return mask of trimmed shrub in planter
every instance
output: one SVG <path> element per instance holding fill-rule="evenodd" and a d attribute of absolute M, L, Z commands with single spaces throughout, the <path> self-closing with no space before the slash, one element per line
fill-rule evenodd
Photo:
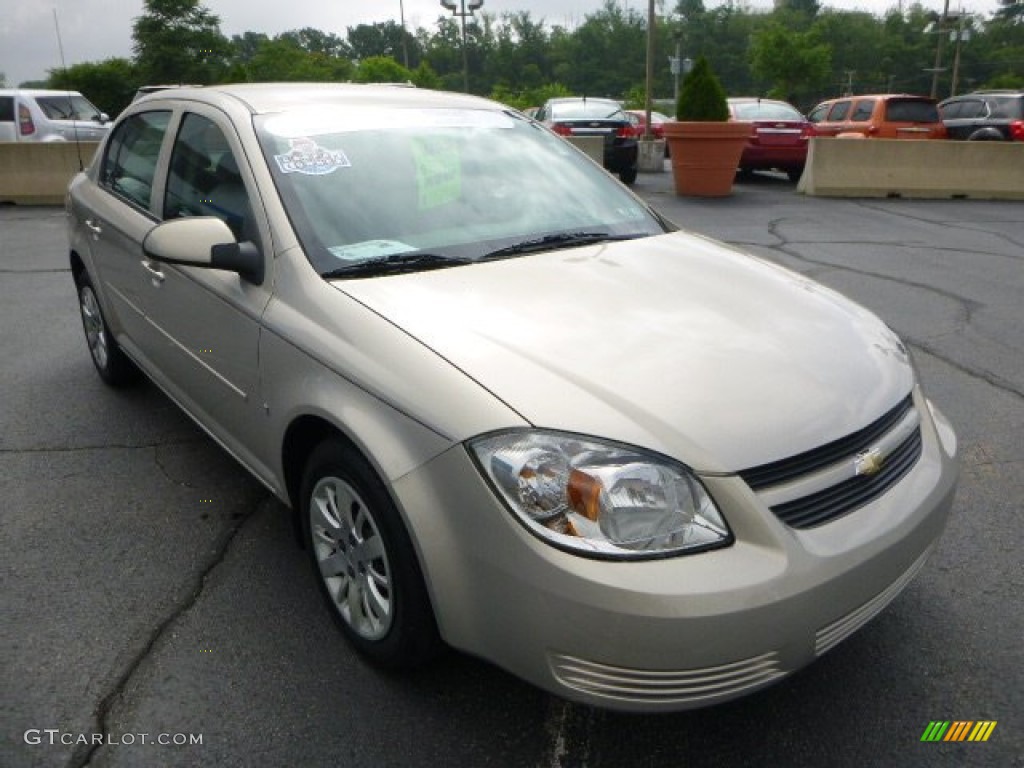
<path fill-rule="evenodd" d="M 732 185 L 742 152 L 751 132 L 751 123 L 730 121 L 725 92 L 706 59 L 702 55 L 684 80 L 676 110 L 677 122 L 665 124 L 664 129 L 670 150 L 676 192 L 680 195 L 707 196 L 725 196 L 731 193 Z"/>

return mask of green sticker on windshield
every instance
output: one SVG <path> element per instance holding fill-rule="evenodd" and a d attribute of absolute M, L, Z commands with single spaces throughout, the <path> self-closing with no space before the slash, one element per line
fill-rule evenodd
<path fill-rule="evenodd" d="M 440 137 L 418 138 L 412 140 L 412 148 L 416 168 L 419 210 L 426 210 L 442 206 L 458 199 L 461 194 L 461 165 L 457 142 L 453 139 Z"/>

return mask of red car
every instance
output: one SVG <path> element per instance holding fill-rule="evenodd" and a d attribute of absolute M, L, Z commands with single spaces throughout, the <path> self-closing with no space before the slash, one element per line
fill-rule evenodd
<path fill-rule="evenodd" d="M 729 98 L 728 102 L 731 118 L 737 121 L 747 121 L 753 124 L 752 135 L 741 156 L 740 165 L 741 172 L 773 169 L 785 172 L 792 181 L 799 180 L 806 162 L 809 138 L 814 135 L 814 127 L 796 108 L 786 102 L 759 98 Z"/>

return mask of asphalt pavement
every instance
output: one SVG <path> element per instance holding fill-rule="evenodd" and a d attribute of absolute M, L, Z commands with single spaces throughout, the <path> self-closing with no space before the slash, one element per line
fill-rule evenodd
<path fill-rule="evenodd" d="M 971 201 L 839 200 L 804 198 L 783 178 L 760 174 L 740 182 L 729 199 L 697 201 L 674 196 L 669 174 L 642 174 L 634 189 L 672 221 L 808 275 L 876 310 L 911 347 L 927 392 L 957 427 L 965 464 L 950 525 L 936 553 L 913 583 L 881 616 L 807 669 L 756 695 L 709 709 L 659 716 L 620 715 L 561 702 L 480 661 L 454 652 L 415 675 L 383 674 L 362 663 L 341 639 L 315 591 L 305 554 L 296 547 L 284 509 L 151 385 L 115 392 L 96 377 L 82 336 L 67 256 L 61 209 L 0 207 L 0 574 L 0 766 L 510 766 L 530 768 L 630 768 L 642 766 L 1024 766 L 1024 680 L 1022 660 L 1024 568 L 1024 204 Z M 987 743 L 922 743 L 924 730 L 933 721 L 996 721 Z"/>

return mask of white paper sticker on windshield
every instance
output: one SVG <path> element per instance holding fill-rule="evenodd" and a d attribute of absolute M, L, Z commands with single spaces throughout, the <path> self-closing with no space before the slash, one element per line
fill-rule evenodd
<path fill-rule="evenodd" d="M 414 247 L 398 241 L 382 240 L 371 240 L 362 242 L 332 247 L 328 249 L 331 254 L 340 259 L 351 261 L 370 260 L 418 250 Z"/>
<path fill-rule="evenodd" d="M 290 139 L 290 149 L 288 153 L 274 156 L 280 170 L 284 174 L 297 173 L 316 176 L 331 174 L 339 168 L 351 167 L 351 163 L 342 150 L 330 150 L 320 146 L 313 140 L 309 138 Z"/>

